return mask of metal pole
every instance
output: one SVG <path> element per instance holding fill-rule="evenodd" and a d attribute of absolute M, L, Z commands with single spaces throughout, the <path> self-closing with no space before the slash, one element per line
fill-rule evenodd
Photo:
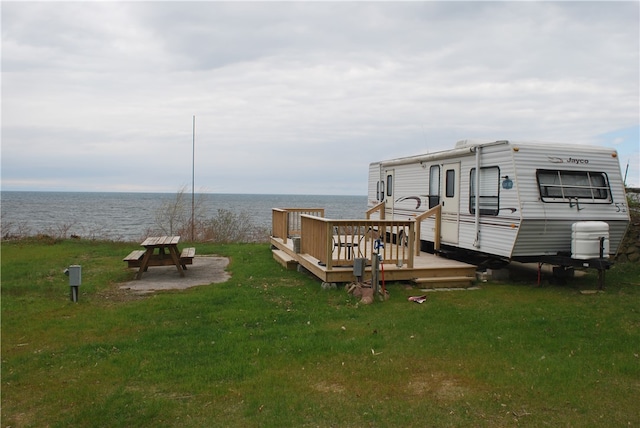
<path fill-rule="evenodd" d="M 600 256 L 598 274 L 599 290 L 603 290 L 604 288 L 605 275 L 605 271 L 602 267 L 602 261 L 604 257 L 604 242 L 606 238 L 605 237 L 601 237 L 599 238 L 600 246 L 599 254 Z"/>
<path fill-rule="evenodd" d="M 372 284 L 371 284 L 374 297 L 376 296 L 378 292 L 379 280 L 379 261 L 380 263 L 379 257 L 377 253 L 375 253 L 372 258 Z"/>
<path fill-rule="evenodd" d="M 193 117 L 192 142 L 192 190 L 191 213 L 191 241 L 194 242 L 194 232 L 195 224 L 194 220 L 195 220 L 194 216 L 195 200 L 194 192 L 195 192 L 194 188 L 195 182 L 195 123 L 196 119 L 194 114 Z"/>
<path fill-rule="evenodd" d="M 623 183 L 626 188 L 626 186 L 627 176 L 629 168 L 629 160 L 628 160 L 625 171 L 624 179 Z"/>
<path fill-rule="evenodd" d="M 374 297 L 378 295 L 379 291 L 380 271 L 380 263 L 382 262 L 382 258 L 380 255 L 380 248 L 384 247 L 382 241 L 379 237 L 374 243 L 374 253 L 372 257 L 372 286 L 374 294 Z"/>

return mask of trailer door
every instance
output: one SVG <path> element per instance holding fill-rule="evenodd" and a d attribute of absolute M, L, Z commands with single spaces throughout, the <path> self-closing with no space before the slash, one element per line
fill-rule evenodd
<path fill-rule="evenodd" d="M 384 178 L 385 182 L 384 186 L 385 192 L 384 196 L 385 206 L 385 213 L 387 219 L 393 219 L 394 211 L 394 169 L 387 169 L 384 174 Z"/>
<path fill-rule="evenodd" d="M 441 193 L 442 197 L 442 206 L 441 213 L 442 217 L 441 230 L 441 236 L 443 243 L 454 244 L 458 244 L 459 224 L 459 199 L 460 163 L 443 164 L 443 176 Z"/>

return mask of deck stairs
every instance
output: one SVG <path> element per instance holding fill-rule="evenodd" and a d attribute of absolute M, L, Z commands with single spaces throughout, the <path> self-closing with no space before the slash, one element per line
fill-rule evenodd
<path fill-rule="evenodd" d="M 298 265 L 298 261 L 293 257 L 284 251 L 276 248 L 272 249 L 273 258 L 287 270 L 296 270 Z"/>

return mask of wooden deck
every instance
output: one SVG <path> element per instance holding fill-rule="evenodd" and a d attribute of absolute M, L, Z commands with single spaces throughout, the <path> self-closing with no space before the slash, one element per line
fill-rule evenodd
<path fill-rule="evenodd" d="M 353 269 L 354 258 L 363 258 L 368 260 L 363 281 L 371 279 L 371 260 L 375 250 L 371 231 L 376 230 L 376 237 L 384 241 L 384 248 L 377 250 L 382 254 L 381 273 L 386 281 L 413 281 L 424 288 L 457 287 L 470 287 L 475 280 L 475 266 L 424 252 L 416 252 L 411 234 L 415 233 L 413 222 L 395 223 L 382 220 L 371 222 L 367 220 L 332 220 L 321 218 L 319 213 L 314 216 L 303 214 L 301 221 L 296 220 L 296 236 L 287 233 L 286 221 L 276 220 L 283 225 L 278 230 L 284 237 L 272 236 L 270 242 L 272 246 L 274 259 L 288 269 L 296 269 L 301 266 L 325 283 L 346 283 L 356 280 Z M 388 234 L 390 230 L 404 232 L 405 239 L 400 240 Z M 283 211 L 279 209 L 278 217 Z"/>

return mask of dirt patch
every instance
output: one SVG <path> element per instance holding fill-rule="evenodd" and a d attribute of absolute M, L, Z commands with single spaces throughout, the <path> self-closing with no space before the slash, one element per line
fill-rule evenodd
<path fill-rule="evenodd" d="M 442 401 L 455 401 L 464 397 L 464 396 L 471 391 L 458 380 L 453 378 L 447 377 L 444 374 L 436 373 L 431 375 L 431 379 L 418 379 L 410 382 L 407 389 L 414 395 L 419 396 L 432 396 Z"/>
<path fill-rule="evenodd" d="M 193 258 L 193 264 L 187 266 L 184 277 L 181 277 L 175 266 L 169 266 L 151 267 L 143 274 L 141 279 L 127 282 L 120 285 L 120 289 L 134 292 L 138 294 L 144 294 L 151 293 L 156 291 L 185 289 L 197 286 L 226 282 L 230 277 L 229 273 L 225 270 L 229 262 L 229 258 L 216 256 L 198 256 Z"/>
<path fill-rule="evenodd" d="M 320 382 L 313 386 L 314 389 L 320 392 L 325 393 L 341 393 L 345 391 L 345 388 L 342 386 L 334 383 Z"/>

